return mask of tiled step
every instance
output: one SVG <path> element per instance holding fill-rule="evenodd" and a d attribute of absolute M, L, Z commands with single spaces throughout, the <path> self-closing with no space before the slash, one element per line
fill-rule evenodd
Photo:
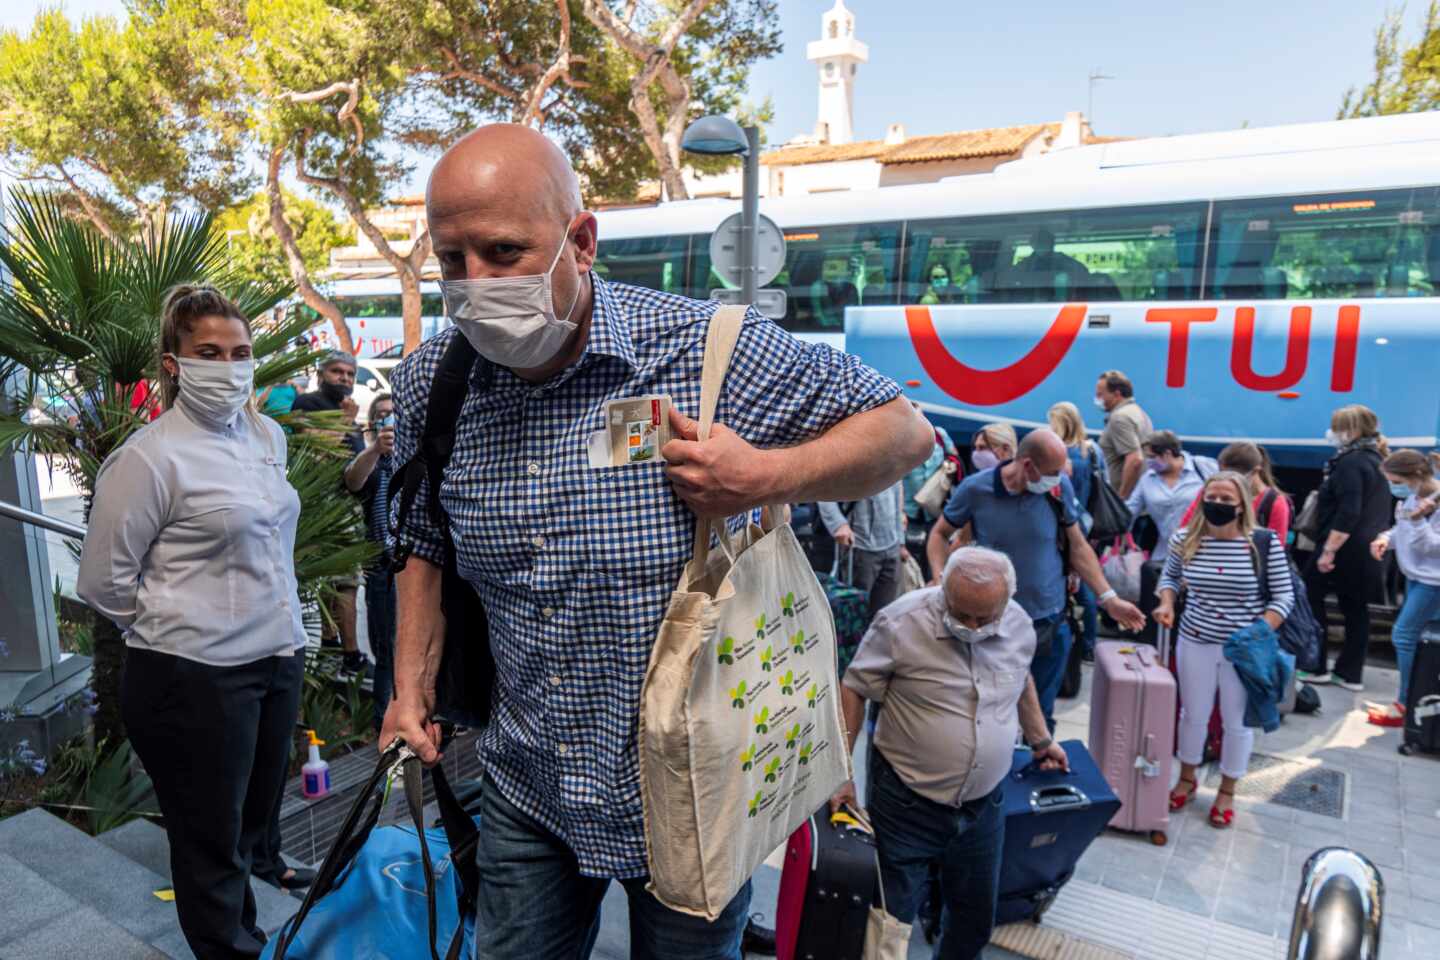
<path fill-rule="evenodd" d="M 45 877 L 7 853 L 0 853 L 0 891 L 4 891 L 4 907 L 0 911 L 0 960 L 68 960 L 84 956 L 112 958 L 116 960 L 165 960 L 165 954 L 134 936 L 127 930 L 49 882 Z"/>
<path fill-rule="evenodd" d="M 168 838 L 164 829 L 151 822 L 141 819 L 135 820 L 96 838 L 98 842 L 120 853 L 169 882 L 170 875 Z M 251 885 L 256 899 L 257 913 L 257 925 L 268 934 L 273 933 L 298 910 L 301 901 L 262 881 L 252 878 Z M 179 948 L 173 938 L 166 939 L 175 948 L 169 952 L 176 956 L 189 957 L 189 952 L 177 952 Z M 174 932 L 179 933 L 178 924 Z"/>

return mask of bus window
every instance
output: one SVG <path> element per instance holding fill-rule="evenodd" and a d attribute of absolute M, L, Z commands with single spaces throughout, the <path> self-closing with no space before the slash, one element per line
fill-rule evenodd
<path fill-rule="evenodd" d="M 1089 210 L 936 221 L 914 221 L 907 225 L 903 302 L 920 304 L 1126 300 L 1181 300 L 1197 298 L 1204 203 L 1168 206 Z"/>
<path fill-rule="evenodd" d="M 346 319 L 399 318 L 403 315 L 401 295 L 397 294 L 341 294 L 330 298 Z M 443 297 L 438 293 L 421 293 L 421 315 L 428 317 L 444 316 Z M 321 318 L 318 312 L 303 304 L 299 307 L 304 315 L 318 322 Z"/>
<path fill-rule="evenodd" d="M 604 240 L 599 241 L 595 271 L 602 279 L 641 286 L 667 293 L 683 293 L 683 283 L 688 245 L 685 236 L 670 236 Z"/>
<path fill-rule="evenodd" d="M 786 229 L 786 263 L 769 287 L 787 291 L 787 315 L 780 323 L 790 332 L 843 332 L 845 307 L 898 303 L 898 253 L 901 228 L 898 222 Z M 706 300 L 711 290 L 728 286 L 710 267 L 707 236 L 697 236 L 693 249 L 691 295 Z"/>
<path fill-rule="evenodd" d="M 1440 296 L 1440 238 L 1440 189 L 1429 187 L 1410 189 L 1223 202 L 1217 203 L 1211 237 L 1212 250 L 1208 284 L 1215 299 L 1282 299 Z"/>

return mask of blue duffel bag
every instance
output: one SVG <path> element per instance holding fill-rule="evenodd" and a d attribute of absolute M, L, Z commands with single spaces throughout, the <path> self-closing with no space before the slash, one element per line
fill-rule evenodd
<path fill-rule="evenodd" d="M 1039 921 L 1074 871 L 1080 858 L 1122 806 L 1081 740 L 1063 741 L 1069 762 L 1070 772 L 1041 770 L 1033 761 L 1029 749 L 1015 751 L 1011 773 L 1003 783 L 1005 832 L 996 920 L 997 925 L 1024 920 Z"/>
<path fill-rule="evenodd" d="M 426 829 L 423 822 L 422 767 L 417 756 L 398 741 L 382 754 L 374 773 L 353 804 L 299 911 L 268 944 L 261 960 L 351 960 L 368 956 L 393 960 L 452 960 L 472 956 L 478 874 L 475 859 L 479 828 L 463 810 L 439 765 L 429 770 L 443 827 Z M 385 786 L 397 769 L 403 773 L 405 797 L 413 825 L 375 828 L 385 801 Z"/>

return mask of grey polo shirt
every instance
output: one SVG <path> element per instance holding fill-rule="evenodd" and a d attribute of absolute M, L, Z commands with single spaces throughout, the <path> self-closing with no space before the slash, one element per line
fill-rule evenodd
<path fill-rule="evenodd" d="M 1030 616 L 1013 599 L 1003 613 L 998 635 L 975 643 L 954 640 L 943 625 L 945 609 L 942 587 L 930 587 L 906 594 L 881 611 L 866 634 L 842 682 L 867 699 L 883 703 L 873 742 L 906 785 L 929 800 L 953 806 L 990 794 L 1010 770 L 1019 728 L 1018 707 L 1037 642 Z"/>
<path fill-rule="evenodd" d="M 1106 461 L 1108 479 L 1112 487 L 1118 491 L 1122 482 L 1124 461 L 1129 454 L 1141 451 L 1144 438 L 1153 432 L 1153 425 L 1148 415 L 1133 398 L 1126 398 L 1108 413 L 1105 427 L 1100 436 L 1099 444 Z"/>

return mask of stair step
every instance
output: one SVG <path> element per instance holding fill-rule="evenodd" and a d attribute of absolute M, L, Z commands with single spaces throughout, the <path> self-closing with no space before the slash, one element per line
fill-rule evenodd
<path fill-rule="evenodd" d="M 100 843 L 120 853 L 170 882 L 170 863 L 168 837 L 163 828 L 150 821 L 137 819 L 97 837 Z M 252 877 L 251 884 L 256 900 L 257 912 L 257 925 L 268 934 L 272 934 L 298 910 L 301 901 L 287 893 Z"/>
<path fill-rule="evenodd" d="M 4 909 L 0 911 L 0 957 L 4 960 L 69 960 L 81 956 L 101 956 L 96 947 L 103 945 L 103 956 L 115 960 L 166 960 L 166 955 L 158 948 L 144 942 L 122 926 L 105 918 L 95 909 L 85 905 L 47 880 L 44 876 L 7 853 L 0 853 L 0 890 L 5 890 Z"/>

